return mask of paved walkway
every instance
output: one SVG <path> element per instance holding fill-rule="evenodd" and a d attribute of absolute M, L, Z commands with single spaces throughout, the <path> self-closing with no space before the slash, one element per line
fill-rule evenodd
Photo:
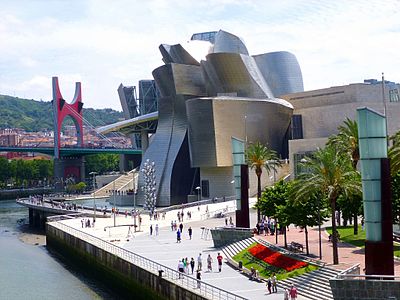
<path fill-rule="evenodd" d="M 214 218 L 203 220 L 207 208 L 211 217 L 214 213 L 223 209 L 234 210 L 234 201 L 204 205 L 199 208 L 195 207 L 185 210 L 183 234 L 181 243 L 176 243 L 176 231 L 171 231 L 170 224 L 171 220 L 177 220 L 177 210 L 167 212 L 165 220 L 151 221 L 147 215 L 142 215 L 143 220 L 140 232 L 134 233 L 134 238 L 128 236 L 129 227 L 103 228 L 113 224 L 113 218 L 97 218 L 95 228 L 81 228 L 81 219 L 67 220 L 63 222 L 80 230 L 84 231 L 120 246 L 145 257 L 169 267 L 177 270 L 178 261 L 187 256 L 189 261 L 193 257 L 196 262 L 195 270 L 197 267 L 197 256 L 202 252 L 203 263 L 202 281 L 249 299 L 269 299 L 274 300 L 283 299 L 283 291 L 278 288 L 278 293 L 269 295 L 266 289 L 265 283 L 260 283 L 248 280 L 249 279 L 230 267 L 224 262 L 222 268 L 222 272 L 219 274 L 216 257 L 219 250 L 213 247 L 213 243 L 210 236 L 206 239 L 201 238 L 201 227 L 213 228 L 219 226 L 225 226 L 225 218 Z M 117 225 L 130 224 L 134 223 L 132 217 L 117 216 L 116 221 Z M 205 272 L 207 265 L 206 260 L 209 253 L 213 259 L 213 272 Z M 193 236 L 191 241 L 189 238 L 187 230 L 190 225 L 193 230 Z M 188 221 L 186 213 L 189 209 L 192 213 L 192 219 Z M 155 224 L 159 224 L 159 234 L 155 236 Z M 153 235 L 150 236 L 149 231 L 150 224 L 153 224 Z M 251 216 L 251 223 L 255 222 L 255 212 Z M 300 296 L 297 300 L 304 300 L 305 298 Z M 232 213 L 227 217 L 232 216 L 234 222 L 234 215 Z"/>

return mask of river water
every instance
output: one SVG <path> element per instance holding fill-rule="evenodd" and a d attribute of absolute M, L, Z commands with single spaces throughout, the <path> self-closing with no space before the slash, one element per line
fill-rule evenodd
<path fill-rule="evenodd" d="M 60 260 L 47 251 L 46 247 L 43 243 L 43 238 L 44 232 L 38 235 L 30 230 L 28 226 L 28 209 L 17 205 L 14 200 L 8 200 L 4 201 L 0 201 L 0 299 L 33 299 L 66 299 L 70 300 L 75 299 L 114 299 L 112 292 L 84 275 L 78 270 L 73 269 L 66 265 Z M 21 240 L 23 236 L 27 239 L 35 241 L 28 243 Z"/>

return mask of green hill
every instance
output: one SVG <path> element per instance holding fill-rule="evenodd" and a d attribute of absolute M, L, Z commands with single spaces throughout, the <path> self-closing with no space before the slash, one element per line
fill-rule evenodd
<path fill-rule="evenodd" d="M 29 131 L 53 130 L 53 115 L 51 102 L 37 101 L 4 95 L 0 95 L 0 128 L 22 128 Z M 122 113 L 111 109 L 99 109 L 87 108 L 83 107 L 83 118 L 95 127 L 113 123 L 124 119 Z M 62 125 L 72 125 L 72 119 L 67 119 Z"/>

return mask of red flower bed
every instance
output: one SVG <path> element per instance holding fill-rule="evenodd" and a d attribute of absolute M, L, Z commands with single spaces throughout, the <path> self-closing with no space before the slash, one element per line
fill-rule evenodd
<path fill-rule="evenodd" d="M 291 271 L 300 268 L 305 267 L 309 264 L 303 262 L 284 255 L 278 252 L 272 250 L 260 244 L 257 244 L 248 250 L 248 252 L 258 259 L 262 260 L 268 264 L 276 267 L 284 269 L 287 271 Z"/>

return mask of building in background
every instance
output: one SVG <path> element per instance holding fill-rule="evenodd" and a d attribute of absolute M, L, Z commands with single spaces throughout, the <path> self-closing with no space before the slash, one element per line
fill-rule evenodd
<path fill-rule="evenodd" d="M 388 81 L 387 80 L 383 86 L 382 82 L 375 79 L 368 79 L 362 83 L 358 83 L 303 92 L 293 93 L 280 96 L 294 106 L 294 111 L 291 124 L 291 134 L 292 138 L 289 142 L 289 158 L 292 177 L 295 177 L 301 170 L 298 164 L 303 157 L 315 151 L 319 148 L 323 148 L 330 135 L 339 133 L 337 129 L 348 118 L 354 120 L 356 119 L 356 109 L 362 107 L 368 107 L 378 112 L 387 114 L 388 135 L 392 135 L 400 130 L 400 84 Z"/>

